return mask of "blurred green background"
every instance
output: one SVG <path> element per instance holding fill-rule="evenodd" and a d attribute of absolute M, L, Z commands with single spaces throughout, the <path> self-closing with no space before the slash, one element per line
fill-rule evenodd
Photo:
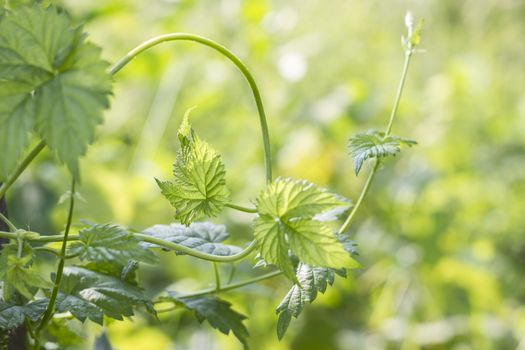
<path fill-rule="evenodd" d="M 347 280 L 341 278 L 297 319 L 282 342 L 277 341 L 275 308 L 291 284 L 281 277 L 223 295 L 249 317 L 250 345 L 254 349 L 525 349 L 525 267 L 524 212 L 525 172 L 525 2 L 521 0 L 392 0 L 386 1 L 330 0 L 149 0 L 66 0 L 58 2 L 84 23 L 92 41 L 103 47 L 104 58 L 113 63 L 130 49 L 153 36 L 170 32 L 190 32 L 208 36 L 228 46 L 249 65 L 260 86 L 269 118 L 275 175 L 307 179 L 355 201 L 369 167 L 358 177 L 354 176 L 346 142 L 353 133 L 385 127 L 404 59 L 399 37 L 405 32 L 403 18 L 407 9 L 426 20 L 421 47 L 427 51 L 414 57 L 393 133 L 417 140 L 420 144 L 384 164 L 361 211 L 350 227 L 351 237 L 357 242 L 363 269 L 353 271 Z M 113 222 L 139 229 L 172 221 L 173 210 L 160 194 L 153 177 L 168 179 L 178 146 L 176 131 L 186 108 L 197 106 L 191 116 L 195 129 L 224 155 L 228 184 L 236 203 L 249 204 L 264 185 L 263 153 L 255 106 L 248 86 L 236 69 L 215 52 L 191 43 L 168 43 L 145 53 L 116 76 L 114 99 L 95 143 L 82 161 L 83 179 L 80 191 L 87 202 L 77 205 L 76 221 L 82 218 L 102 223 Z M 177 311 L 162 315 L 161 325 L 138 315 L 133 322 L 112 322 L 107 328 L 115 349 L 240 349 L 236 339 L 219 334 L 206 324 L 200 326 L 189 312 Z M 12 190 L 8 203 L 17 224 L 52 234 L 63 228 L 67 209 L 56 202 L 69 185 L 68 173 L 44 152 Z M 161 267 L 143 267 L 140 278 L 152 296 L 166 288 L 183 292 L 213 285 L 211 264 L 165 253 Z M 214 222 L 226 222 L 235 243 L 242 244 L 251 238 L 251 215 L 228 211 Z M 248 262 L 237 266 L 236 280 L 255 273 Z M 92 334 L 100 332 L 99 326 L 91 326 Z M 226 276 L 231 268 L 226 265 L 221 272 Z"/>

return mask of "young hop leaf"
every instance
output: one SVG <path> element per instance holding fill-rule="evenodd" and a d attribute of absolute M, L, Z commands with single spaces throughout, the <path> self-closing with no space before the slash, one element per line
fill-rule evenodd
<path fill-rule="evenodd" d="M 334 281 L 335 273 L 346 278 L 345 269 L 339 270 L 327 268 L 313 267 L 303 263 L 299 263 L 296 274 L 297 278 L 299 284 L 294 284 L 287 294 L 278 306 L 276 311 L 279 315 L 277 326 L 277 334 L 280 341 L 286 332 L 293 316 L 297 318 L 302 311 L 305 305 L 314 301 L 317 296 L 318 292 L 324 293 L 328 285 L 332 285 Z"/>
<path fill-rule="evenodd" d="M 68 253 L 78 255 L 81 260 L 86 260 L 94 262 L 108 262 L 117 263 L 124 266 L 131 260 L 153 264 L 158 262 L 158 257 L 151 251 L 143 247 L 138 239 L 135 238 L 131 233 L 120 227 L 115 225 L 104 225 L 95 224 L 83 229 L 79 233 L 79 240 L 70 244 Z"/>
<path fill-rule="evenodd" d="M 46 299 L 41 299 L 25 305 L 19 305 L 13 302 L 4 302 L 0 300 L 0 330 L 10 330 L 16 328 L 24 323 L 26 317 L 33 321 L 37 321 L 47 308 L 48 300 Z"/>
<path fill-rule="evenodd" d="M 118 278 L 106 275 L 80 267 L 65 267 L 59 293 L 57 298 L 56 307 L 58 312 L 64 312 L 69 311 L 76 318 L 83 322 L 87 318 L 97 323 L 103 325 L 103 315 L 116 319 L 122 320 L 124 316 L 128 317 L 133 315 L 133 306 L 145 306 L 149 312 L 154 312 L 150 301 L 148 297 L 144 295 L 141 289 L 126 282 Z"/>
<path fill-rule="evenodd" d="M 9 300 L 17 293 L 30 300 L 39 288 L 50 288 L 53 284 L 46 280 L 32 267 L 33 257 L 33 252 L 30 246 L 25 243 L 19 252 L 18 244 L 14 243 L 3 246 L 0 257 L 0 280 L 3 281 L 3 292 L 5 300 Z"/>
<path fill-rule="evenodd" d="M 225 225 L 216 225 L 210 222 L 196 222 L 186 226 L 175 223 L 168 225 L 155 225 L 143 231 L 143 233 L 163 240 L 178 244 L 209 254 L 225 256 L 233 255 L 240 252 L 242 248 L 235 246 L 220 243 L 229 237 Z M 144 241 L 143 245 L 147 247 L 158 247 L 157 245 L 145 242 Z M 177 254 L 181 254 L 179 251 Z"/>
<path fill-rule="evenodd" d="M 350 153 L 354 161 L 354 170 L 357 176 L 358 175 L 364 162 L 368 159 L 373 158 L 384 158 L 390 156 L 394 156 L 399 153 L 402 145 L 410 146 L 417 145 L 416 141 L 411 140 L 391 135 L 385 136 L 384 132 L 382 132 L 375 130 L 369 130 L 368 132 L 356 135 L 350 139 L 349 144 Z"/>
<path fill-rule="evenodd" d="M 186 113 L 178 133 L 181 148 L 178 153 L 173 172 L 175 178 L 173 182 L 156 180 L 162 193 L 170 202 L 175 209 L 175 218 L 186 226 L 204 216 L 213 217 L 220 213 L 228 201 L 229 192 L 226 187 L 225 172 L 221 157 L 209 144 L 203 141 L 195 134 L 188 121 L 188 113 Z"/>
<path fill-rule="evenodd" d="M 325 191 L 306 181 L 296 181 L 289 179 L 279 178 L 269 185 L 257 198 L 257 208 L 259 215 L 255 222 L 254 236 L 258 244 L 261 256 L 267 263 L 274 264 L 280 267 L 288 278 L 297 282 L 292 263 L 289 258 L 289 250 L 302 261 L 313 266 L 340 268 L 356 266 L 356 263 L 345 250 L 326 221 L 317 221 L 315 216 L 339 207 L 348 207 L 349 203 L 330 193 Z"/>
<path fill-rule="evenodd" d="M 93 139 L 96 125 L 102 122 L 102 111 L 109 106 L 108 98 L 111 92 L 111 78 L 106 71 L 108 64 L 100 58 L 100 49 L 86 41 L 81 27 L 74 26 L 68 16 L 53 7 L 43 9 L 36 5 L 29 7 L 20 7 L 0 18 L 0 145 L 3 155 L 0 159 L 0 180 L 4 179 L 13 171 L 28 141 L 28 133 L 33 129 L 61 161 L 65 163 L 75 177 L 79 178 L 78 158 L 86 152 L 87 146 Z"/>
<path fill-rule="evenodd" d="M 193 310 L 198 321 L 202 323 L 206 319 L 212 327 L 227 335 L 232 331 L 239 341 L 247 348 L 247 343 L 248 331 L 242 322 L 247 317 L 232 309 L 230 303 L 216 297 L 208 296 L 182 298 L 177 296 L 177 294 L 173 292 L 167 293 L 175 300 L 173 301 L 180 303 L 189 310 Z"/>

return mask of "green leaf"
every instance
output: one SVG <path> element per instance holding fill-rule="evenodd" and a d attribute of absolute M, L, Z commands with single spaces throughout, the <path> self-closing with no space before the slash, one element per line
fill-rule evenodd
<path fill-rule="evenodd" d="M 8 151 L 0 162 L 0 180 L 4 179 L 14 168 L 27 143 L 29 132 L 34 129 L 63 163 L 64 162 L 75 177 L 79 178 L 78 158 L 86 152 L 87 146 L 93 139 L 96 125 L 102 121 L 102 111 L 109 106 L 108 98 L 111 92 L 111 78 L 106 71 L 108 64 L 100 58 L 100 49 L 86 41 L 81 27 L 74 27 L 68 16 L 51 7 L 44 10 L 38 6 L 18 8 L 2 18 L 0 22 L 0 103 L 0 148 Z"/>
<path fill-rule="evenodd" d="M 276 311 L 279 316 L 277 324 L 277 330 L 278 338 L 282 339 L 293 317 L 297 318 L 306 304 L 311 303 L 315 300 L 319 292 L 324 293 L 328 285 L 334 284 L 334 272 L 340 274 L 333 269 L 328 268 L 312 267 L 303 263 L 299 263 L 296 274 L 297 274 L 298 284 L 294 284 L 278 306 Z"/>
<path fill-rule="evenodd" d="M 78 254 L 81 260 L 87 260 L 95 262 L 115 262 L 121 265 L 126 265 L 130 260 L 134 260 L 147 263 L 158 263 L 158 257 L 151 251 L 143 247 L 140 241 L 133 236 L 130 232 L 116 225 L 105 225 L 93 224 L 88 227 L 83 229 L 79 233 L 80 240 L 70 244 L 68 254 Z"/>
<path fill-rule="evenodd" d="M 31 299 L 39 288 L 50 288 L 53 284 L 46 280 L 32 267 L 33 257 L 33 252 L 31 248 L 28 244 L 24 244 L 20 252 L 17 243 L 12 243 L 2 248 L 0 259 L 0 278 L 3 282 L 3 288 L 4 298 L 7 300 L 11 299 L 18 292 L 27 299 Z"/>
<path fill-rule="evenodd" d="M 105 315 L 111 318 L 122 320 L 124 316 L 128 317 L 133 315 L 133 306 L 145 306 L 150 312 L 152 309 L 151 301 L 146 297 L 141 289 L 117 278 L 79 267 L 65 267 L 59 293 L 57 298 L 56 307 L 59 312 L 64 312 L 69 311 L 75 317 L 83 322 L 87 318 L 99 324 L 103 325 L 103 316 Z"/>
<path fill-rule="evenodd" d="M 257 207 L 259 216 L 255 221 L 255 228 L 254 235 L 259 246 L 261 257 L 268 263 L 275 264 L 281 268 L 287 277 L 296 282 L 293 266 L 290 261 L 288 251 L 297 256 L 301 261 L 316 266 L 339 268 L 349 266 L 356 266 L 354 262 L 333 233 L 327 222 L 315 219 L 318 215 L 338 207 L 348 207 L 349 203 L 330 193 L 325 191 L 306 181 L 297 181 L 279 178 L 269 185 L 257 198 Z"/>
<path fill-rule="evenodd" d="M 23 324 L 26 317 L 33 321 L 37 321 L 47 308 L 48 300 L 46 299 L 41 299 L 25 305 L 18 305 L 12 302 L 6 302 L 0 301 L 0 329 L 5 330 L 13 329 Z"/>
<path fill-rule="evenodd" d="M 187 114 L 181 126 L 178 136 L 181 144 L 181 148 L 178 153 L 173 172 L 175 178 L 173 182 L 156 180 L 163 194 L 170 202 L 175 209 L 175 218 L 186 226 L 204 216 L 213 217 L 219 214 L 228 201 L 229 193 L 226 187 L 225 171 L 221 156 L 208 144 L 200 139 L 193 131 L 187 120 Z"/>
<path fill-rule="evenodd" d="M 411 140 L 391 135 L 385 136 L 384 132 L 382 132 L 375 130 L 369 130 L 367 133 L 357 134 L 349 140 L 349 147 L 351 155 L 354 161 L 354 170 L 357 176 L 365 160 L 372 158 L 384 158 L 390 156 L 394 156 L 400 152 L 402 145 L 410 146 L 417 145 L 416 141 Z"/>
<path fill-rule="evenodd" d="M 209 254 L 225 256 L 233 255 L 239 253 L 242 249 L 239 247 L 220 243 L 229 237 L 225 225 L 216 225 L 210 222 L 196 222 L 186 226 L 175 223 L 168 225 L 155 225 L 143 231 L 143 233 L 163 240 L 182 245 Z M 154 244 L 144 242 L 143 245 L 150 247 L 160 247 Z M 177 254 L 181 254 L 179 251 Z"/>
<path fill-rule="evenodd" d="M 190 310 L 194 310 L 197 320 L 202 323 L 206 319 L 212 327 L 227 335 L 232 331 L 239 341 L 247 348 L 247 338 L 249 334 L 244 324 L 242 323 L 246 316 L 242 315 L 231 308 L 231 303 L 220 299 L 216 297 L 206 296 L 182 298 L 177 296 L 177 294 L 173 292 L 167 292 L 175 301 L 180 303 Z"/>

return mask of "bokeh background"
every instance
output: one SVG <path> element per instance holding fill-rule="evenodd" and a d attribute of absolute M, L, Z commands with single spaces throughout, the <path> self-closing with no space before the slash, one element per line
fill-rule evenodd
<path fill-rule="evenodd" d="M 356 178 L 347 149 L 347 139 L 354 133 L 385 127 L 404 59 L 399 37 L 405 32 L 403 18 L 407 9 L 426 20 L 422 43 L 425 53 L 415 55 L 393 133 L 419 141 L 419 145 L 384 163 L 364 205 L 349 230 L 357 244 L 363 269 L 353 271 L 347 279 L 340 279 L 293 323 L 283 341 L 277 341 L 275 308 L 291 284 L 281 277 L 223 295 L 246 315 L 252 349 L 525 349 L 525 267 L 525 210 L 525 2 L 521 0 L 322 0 L 111 0 L 67 0 L 54 2 L 65 7 L 87 27 L 91 40 L 103 47 L 104 58 L 113 63 L 140 42 L 166 32 L 190 32 L 208 36 L 228 46 L 247 63 L 259 83 L 269 118 L 275 175 L 307 179 L 355 201 L 368 168 Z M 176 131 L 186 108 L 197 106 L 191 116 L 195 129 L 223 154 L 229 187 L 236 203 L 249 204 L 264 186 L 263 154 L 255 106 L 247 84 L 233 66 L 215 52 L 190 42 L 161 45 L 138 58 L 116 76 L 114 98 L 95 142 L 82 162 L 83 179 L 80 191 L 86 200 L 77 206 L 76 221 L 82 218 L 101 223 L 114 222 L 138 229 L 172 221 L 172 209 L 159 193 L 153 177 L 168 179 L 178 146 Z M 206 323 L 200 326 L 190 313 L 179 310 L 163 315 L 161 325 L 139 315 L 133 321 L 113 322 L 106 327 L 115 349 L 241 349 L 237 340 L 212 330 Z M 17 224 L 52 234 L 62 229 L 67 208 L 56 203 L 69 182 L 66 170 L 54 163 L 49 153 L 43 153 L 12 190 L 8 204 Z M 213 285 L 211 264 L 165 253 L 160 267 L 143 267 L 140 278 L 152 296 L 166 288 L 183 292 Z M 240 244 L 251 239 L 251 216 L 228 210 L 215 222 L 226 222 L 234 242 Z M 249 262 L 237 265 L 236 280 L 255 274 Z M 92 338 L 71 348 L 89 349 Z M 90 326 L 90 335 L 100 332 L 99 326 Z M 221 273 L 228 275 L 230 266 L 225 266 Z"/>

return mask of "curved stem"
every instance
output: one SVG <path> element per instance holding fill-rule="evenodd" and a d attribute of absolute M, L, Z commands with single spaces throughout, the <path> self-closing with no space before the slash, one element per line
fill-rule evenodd
<path fill-rule="evenodd" d="M 113 75 L 118 72 L 132 60 L 141 53 L 159 44 L 170 41 L 190 41 L 200 43 L 217 51 L 226 57 L 239 69 L 246 79 L 252 91 L 258 111 L 261 131 L 262 135 L 265 159 L 266 173 L 266 182 L 272 182 L 272 174 L 270 141 L 265 112 L 259 89 L 252 75 L 246 66 L 235 54 L 225 47 L 214 41 L 204 37 L 192 34 L 184 33 L 172 33 L 155 37 L 141 44 L 132 50 L 109 69 L 109 73 Z"/>
<path fill-rule="evenodd" d="M 225 285 L 219 290 L 215 288 L 209 288 L 185 294 L 178 296 L 178 298 L 186 298 L 197 297 L 215 293 L 220 292 L 224 292 L 236 289 L 252 284 L 278 276 L 284 273 L 281 271 L 275 271 L 259 276 L 238 282 Z M 162 312 L 171 311 L 173 308 L 167 308 L 169 309 L 158 310 L 158 312 Z M 166 300 L 160 300 L 153 303 L 162 303 L 166 302 Z"/>
<path fill-rule="evenodd" d="M 68 237 L 69 232 L 71 227 L 74 208 L 75 190 L 75 181 L 73 178 L 71 186 L 71 192 L 67 222 L 65 230 L 63 237 L 61 250 L 60 253 L 60 260 L 57 268 L 54 286 L 51 294 L 47 308 L 41 321 L 36 331 L 36 337 L 35 341 L 38 342 L 38 335 L 40 331 L 44 328 L 52 317 L 54 313 L 55 304 L 61 282 L 64 267 L 66 258 L 66 252 Z"/>
<path fill-rule="evenodd" d="M 244 258 L 254 251 L 256 247 L 256 242 L 252 241 L 249 246 L 240 252 L 236 254 L 227 256 L 222 256 L 205 253 L 192 249 L 182 245 L 167 241 L 151 236 L 145 234 L 137 233 L 133 233 L 134 236 L 142 241 L 154 244 L 173 250 L 178 251 L 197 258 L 204 260 L 215 262 L 233 262 Z"/>
<path fill-rule="evenodd" d="M 351 222 L 354 216 L 367 194 L 373 179 L 378 168 L 380 163 L 377 159 L 367 179 L 358 199 L 355 205 L 352 209 L 350 213 L 345 221 L 338 231 L 338 234 L 342 234 L 347 228 Z"/>
<path fill-rule="evenodd" d="M 27 167 L 46 145 L 44 141 L 37 144 L 20 164 L 13 174 L 10 175 L 6 180 L 0 187 L 0 198 L 4 197 L 7 191 L 13 184 Z"/>
<path fill-rule="evenodd" d="M 256 213 L 258 212 L 256 208 L 250 208 L 238 205 L 231 203 L 226 203 L 225 206 L 236 210 L 248 213 Z"/>
<path fill-rule="evenodd" d="M 392 128 L 397 112 L 402 94 L 410 62 L 413 52 L 413 50 L 406 51 L 404 64 L 393 107 L 390 116 L 388 124 L 385 132 L 385 136 L 388 136 L 391 132 Z M 338 235 L 339 234 L 343 233 L 348 227 L 367 194 L 371 185 L 371 184 L 380 164 L 379 159 L 376 159 L 375 163 L 367 178 L 367 179 L 355 205 L 352 209 L 345 221 L 338 231 Z"/>

